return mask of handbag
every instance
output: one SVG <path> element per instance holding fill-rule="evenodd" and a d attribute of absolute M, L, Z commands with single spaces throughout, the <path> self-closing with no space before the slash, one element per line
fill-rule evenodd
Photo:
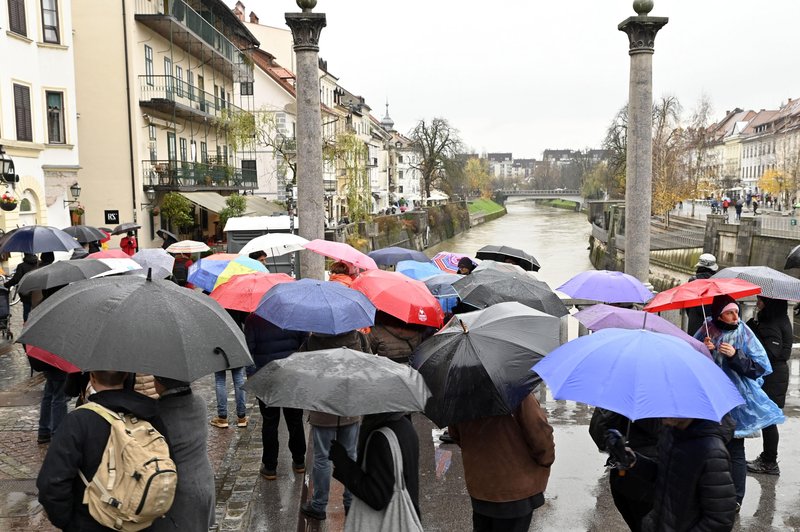
<path fill-rule="evenodd" d="M 365 449 L 369 449 L 369 441 L 376 432 L 380 432 L 385 436 L 389 443 L 394 465 L 395 482 L 393 495 L 387 506 L 382 510 L 375 510 L 363 501 L 354 496 L 345 524 L 344 532 L 414 532 L 423 530 L 421 523 L 405 485 L 402 455 L 397 437 L 392 430 L 385 426 L 370 435 Z M 364 463 L 366 463 L 366 450 L 365 450 Z"/>

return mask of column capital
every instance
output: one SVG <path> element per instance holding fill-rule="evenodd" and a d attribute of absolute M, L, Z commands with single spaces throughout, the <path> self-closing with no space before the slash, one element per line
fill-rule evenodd
<path fill-rule="evenodd" d="M 638 15 L 630 17 L 625 20 L 618 25 L 618 29 L 626 33 L 629 39 L 629 55 L 641 53 L 654 53 L 654 43 L 657 32 L 669 21 L 668 17 L 655 17 Z"/>
<path fill-rule="evenodd" d="M 326 17 L 324 13 L 303 12 L 301 13 L 285 13 L 286 22 L 292 32 L 294 43 L 294 51 L 310 51 L 319 52 L 319 40 L 322 29 L 326 26 Z"/>

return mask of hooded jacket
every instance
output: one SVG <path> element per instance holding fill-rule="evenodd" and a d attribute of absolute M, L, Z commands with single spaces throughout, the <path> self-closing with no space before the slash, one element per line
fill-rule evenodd
<path fill-rule="evenodd" d="M 38 259 L 35 254 L 25 253 L 22 262 L 17 267 L 12 277 L 4 283 L 4 288 L 10 288 L 20 283 L 24 276 L 31 271 L 35 270 L 38 266 Z M 32 299 L 31 293 L 21 294 L 20 292 L 20 299 L 27 303 L 31 303 Z"/>
<path fill-rule="evenodd" d="M 773 372 L 765 377 L 762 388 L 778 407 L 783 408 L 785 404 L 785 397 L 789 380 L 789 368 L 787 362 L 791 355 L 793 337 L 792 326 L 788 317 L 786 301 L 763 298 L 766 307 L 757 314 L 756 318 L 749 320 L 747 323 L 763 346 L 771 363 Z"/>

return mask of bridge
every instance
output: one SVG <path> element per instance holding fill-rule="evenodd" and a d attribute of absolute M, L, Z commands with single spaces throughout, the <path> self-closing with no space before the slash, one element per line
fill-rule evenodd
<path fill-rule="evenodd" d="M 496 202 L 503 204 L 508 200 L 518 198 L 523 200 L 528 199 L 561 199 L 578 203 L 577 210 L 586 202 L 579 190 L 565 189 L 539 190 L 505 189 L 499 189 L 494 192 L 494 198 Z"/>

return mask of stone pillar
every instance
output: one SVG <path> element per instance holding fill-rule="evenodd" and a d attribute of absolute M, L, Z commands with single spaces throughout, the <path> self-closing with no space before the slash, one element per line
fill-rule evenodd
<path fill-rule="evenodd" d="M 724 223 L 724 215 L 717 215 L 709 214 L 706 217 L 706 221 L 703 251 L 703 253 L 710 253 L 717 257 L 719 256 L 719 240 L 718 235 L 720 226 Z"/>
<path fill-rule="evenodd" d="M 299 234 L 309 240 L 324 238 L 325 205 L 323 179 L 322 140 L 322 126 L 320 104 L 320 97 L 318 44 L 321 31 L 326 25 L 326 14 L 310 12 L 316 4 L 316 0 L 297 0 L 297 5 L 303 9 L 303 13 L 285 13 L 286 22 L 292 32 L 297 63 L 296 74 L 297 124 L 296 130 L 297 140 L 297 206 Z M 324 257 L 315 253 L 305 253 L 300 266 L 300 277 L 307 278 L 324 279 Z"/>
<path fill-rule="evenodd" d="M 630 17 L 618 25 L 618 29 L 629 36 L 630 73 L 627 142 L 626 190 L 626 229 L 625 272 L 644 282 L 648 282 L 649 272 L 651 201 L 652 191 L 652 58 L 656 33 L 668 22 L 668 18 L 647 16 L 654 6 L 652 0 L 637 0 L 632 4 L 638 16 Z"/>
<path fill-rule="evenodd" d="M 751 266 L 750 261 L 751 249 L 756 226 L 756 217 L 742 217 L 738 226 L 738 230 L 736 242 L 736 251 L 734 257 L 734 264 L 725 266 Z"/>

